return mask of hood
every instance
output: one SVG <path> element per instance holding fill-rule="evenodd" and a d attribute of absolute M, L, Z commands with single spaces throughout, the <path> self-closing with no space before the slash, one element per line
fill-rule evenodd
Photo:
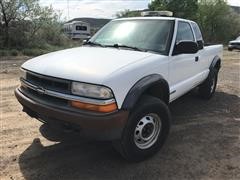
<path fill-rule="evenodd" d="M 230 41 L 229 43 L 240 43 L 240 39 L 235 39 L 237 40 Z"/>
<path fill-rule="evenodd" d="M 34 72 L 44 75 L 60 78 L 72 80 L 77 81 L 94 83 L 101 84 L 106 77 L 110 74 L 128 65 L 136 62 L 140 60 L 148 57 L 152 55 L 151 53 L 141 52 L 129 50 L 118 49 L 112 48 L 92 47 L 88 47 L 84 46 L 86 47 L 81 47 L 59 51 L 43 55 L 32 59 L 26 62 L 22 66 L 22 68 Z"/>

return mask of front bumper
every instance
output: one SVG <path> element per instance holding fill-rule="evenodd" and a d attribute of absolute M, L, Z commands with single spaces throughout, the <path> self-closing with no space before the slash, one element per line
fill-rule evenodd
<path fill-rule="evenodd" d="M 116 112 L 104 114 L 100 113 L 80 111 L 74 110 L 73 111 L 62 109 L 58 107 L 47 105 L 31 99 L 24 94 L 18 89 L 15 90 L 15 95 L 18 100 L 22 105 L 25 112 L 32 117 L 38 119 L 42 119 L 48 123 L 48 121 L 52 123 L 60 124 L 64 124 L 74 126 L 79 129 L 80 135 L 99 140 L 114 140 L 120 138 L 128 118 L 128 111 L 120 110 Z"/>

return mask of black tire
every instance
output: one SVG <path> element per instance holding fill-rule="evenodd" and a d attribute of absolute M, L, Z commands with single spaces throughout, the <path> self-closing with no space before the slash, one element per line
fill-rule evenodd
<path fill-rule="evenodd" d="M 141 161 L 153 155 L 158 152 L 166 140 L 170 130 L 171 120 L 171 116 L 168 107 L 164 102 L 157 98 L 150 96 L 143 96 L 137 104 L 135 109 L 131 112 L 127 123 L 120 140 L 114 142 L 113 144 L 116 150 L 121 153 L 122 156 L 129 161 L 136 162 Z M 135 140 L 136 127 L 143 118 L 144 117 L 148 117 L 149 114 L 154 115 L 160 117 L 161 125 L 160 131 L 158 135 L 155 135 L 155 142 L 149 147 L 145 149 L 140 148 L 136 145 Z"/>
<path fill-rule="evenodd" d="M 198 92 L 201 98 L 202 97 L 204 99 L 210 99 L 214 94 L 217 86 L 218 74 L 218 70 L 214 68 L 212 70 L 211 69 L 207 78 L 199 87 Z"/>
<path fill-rule="evenodd" d="M 228 48 L 228 51 L 233 51 L 233 49 L 232 48 Z"/>

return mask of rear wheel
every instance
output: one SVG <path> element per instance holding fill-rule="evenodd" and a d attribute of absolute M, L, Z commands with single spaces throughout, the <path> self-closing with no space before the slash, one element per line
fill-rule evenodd
<path fill-rule="evenodd" d="M 199 86 L 199 90 L 198 91 L 200 96 L 205 99 L 210 99 L 214 94 L 216 89 L 218 77 L 218 70 L 214 68 L 214 69 L 211 70 L 206 80 Z"/>
<path fill-rule="evenodd" d="M 162 101 L 157 98 L 149 96 L 143 96 L 137 104 L 135 109 L 131 113 L 127 124 L 122 135 L 122 138 L 114 143 L 114 146 L 117 151 L 119 151 L 124 158 L 130 161 L 140 161 L 145 159 L 155 154 L 161 148 L 165 141 L 169 133 L 170 127 L 170 113 L 168 108 L 166 104 Z"/>

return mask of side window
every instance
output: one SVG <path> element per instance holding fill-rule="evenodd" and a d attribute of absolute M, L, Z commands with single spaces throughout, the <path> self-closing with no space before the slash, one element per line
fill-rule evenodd
<path fill-rule="evenodd" d="M 181 41 L 195 41 L 194 37 L 190 24 L 186 22 L 179 22 L 178 25 L 177 35 L 176 42 L 177 43 Z"/>
<path fill-rule="evenodd" d="M 194 32 L 196 36 L 197 42 L 199 40 L 203 40 L 202 35 L 200 29 L 196 23 L 192 23 L 192 25 Z"/>
<path fill-rule="evenodd" d="M 195 34 L 198 45 L 198 49 L 201 50 L 199 49 L 203 49 L 204 45 L 204 44 L 201 32 L 199 26 L 195 23 L 191 23 Z"/>
<path fill-rule="evenodd" d="M 85 26 L 78 26 L 80 25 L 76 26 L 76 30 L 85 31 L 87 30 L 87 27 Z"/>

